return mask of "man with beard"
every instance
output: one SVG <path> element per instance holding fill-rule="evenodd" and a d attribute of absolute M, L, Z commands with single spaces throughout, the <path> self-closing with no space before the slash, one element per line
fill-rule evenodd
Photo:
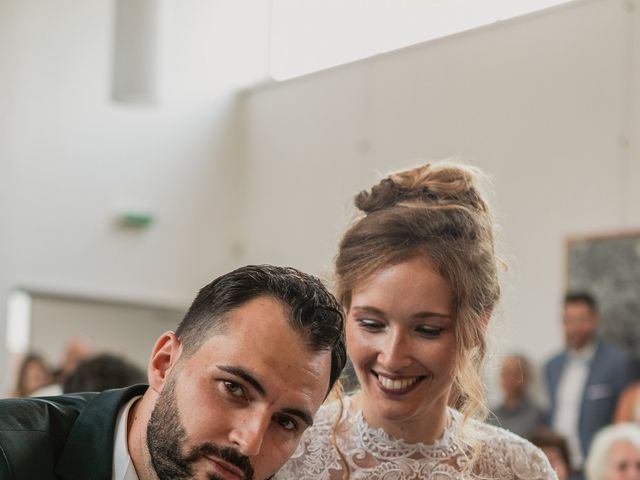
<path fill-rule="evenodd" d="M 149 385 L 137 385 L 126 389 L 34 399 L 0 400 L 0 480 L 69 480 L 179 480 L 183 479 L 230 480 L 266 479 L 273 475 L 294 451 L 304 430 L 313 423 L 313 416 L 342 371 L 346 359 L 343 335 L 343 314 L 335 299 L 317 279 L 291 268 L 267 266 L 248 266 L 219 277 L 200 291 L 175 333 L 166 331 L 154 345 L 148 369 Z"/>

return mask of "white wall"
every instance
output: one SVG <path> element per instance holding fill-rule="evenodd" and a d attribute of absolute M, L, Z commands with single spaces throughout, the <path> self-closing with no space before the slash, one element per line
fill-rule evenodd
<path fill-rule="evenodd" d="M 163 88 L 158 106 L 136 106 L 112 103 L 111 96 L 114 0 L 64 0 L 50 3 L 37 0 L 0 0 L 0 221 L 0 305 L 5 305 L 8 290 L 19 286 L 57 292 L 140 301 L 184 308 L 203 284 L 242 261 L 236 256 L 237 193 L 241 170 L 237 157 L 237 121 L 235 95 L 238 87 L 262 78 L 265 72 L 268 1 L 160 0 L 166 13 L 162 36 L 160 83 Z M 157 221 L 147 231 L 128 231 L 115 227 L 114 216 L 120 209 L 138 205 L 150 207 Z M 0 373 L 6 367 L 4 337 L 5 311 L 0 307 Z"/>
<path fill-rule="evenodd" d="M 502 227 L 499 240 L 511 270 L 505 275 L 503 310 L 493 329 L 497 352 L 519 349 L 539 363 L 562 346 L 559 311 L 564 279 L 565 237 L 574 234 L 640 226 L 640 166 L 637 158 L 640 135 L 639 65 L 640 5 L 638 1 L 588 0 L 580 1 L 301 78 L 248 91 L 243 99 L 246 130 L 248 259 L 293 264 L 315 272 L 328 272 L 340 233 L 353 213 L 350 206 L 353 195 L 379 178 L 378 174 L 415 163 L 415 159 L 462 158 L 494 175 L 497 218 Z"/>
<path fill-rule="evenodd" d="M 31 347 L 50 361 L 60 365 L 64 359 L 65 350 L 72 338 L 90 338 L 92 350 L 96 353 L 105 351 L 122 356 L 133 362 L 145 371 L 155 342 L 163 332 L 174 329 L 184 312 L 149 305 L 114 302 L 103 299 L 94 299 L 34 294 L 31 298 L 32 324 Z"/>

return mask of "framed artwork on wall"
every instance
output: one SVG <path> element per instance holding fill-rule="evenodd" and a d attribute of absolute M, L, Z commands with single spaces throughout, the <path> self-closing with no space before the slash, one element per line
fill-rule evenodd
<path fill-rule="evenodd" d="M 567 290 L 589 291 L 595 296 L 600 305 L 601 317 L 600 334 L 602 338 L 618 345 L 640 359 L 640 230 L 634 231 L 608 233 L 582 237 L 570 238 L 567 242 Z"/>

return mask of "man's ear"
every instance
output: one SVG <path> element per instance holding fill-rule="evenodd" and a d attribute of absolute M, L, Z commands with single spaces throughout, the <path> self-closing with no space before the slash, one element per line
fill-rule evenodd
<path fill-rule="evenodd" d="M 171 370 L 177 362 L 182 352 L 182 347 L 181 343 L 173 331 L 167 331 L 157 341 L 154 346 L 148 368 L 148 376 L 150 388 L 159 393 L 162 389 Z"/>

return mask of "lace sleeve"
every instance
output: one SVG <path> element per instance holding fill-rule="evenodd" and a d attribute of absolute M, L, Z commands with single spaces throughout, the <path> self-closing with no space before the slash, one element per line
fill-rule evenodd
<path fill-rule="evenodd" d="M 530 469 L 537 476 L 534 478 L 558 480 L 556 473 L 545 454 L 537 447 L 526 441 L 525 448 L 529 457 Z"/>
<path fill-rule="evenodd" d="M 480 458 L 474 469 L 480 478 L 494 479 L 535 480 L 557 480 L 557 476 L 543 452 L 537 447 L 526 440 L 512 433 L 498 427 L 483 425 L 481 428 L 483 437 Z"/>

